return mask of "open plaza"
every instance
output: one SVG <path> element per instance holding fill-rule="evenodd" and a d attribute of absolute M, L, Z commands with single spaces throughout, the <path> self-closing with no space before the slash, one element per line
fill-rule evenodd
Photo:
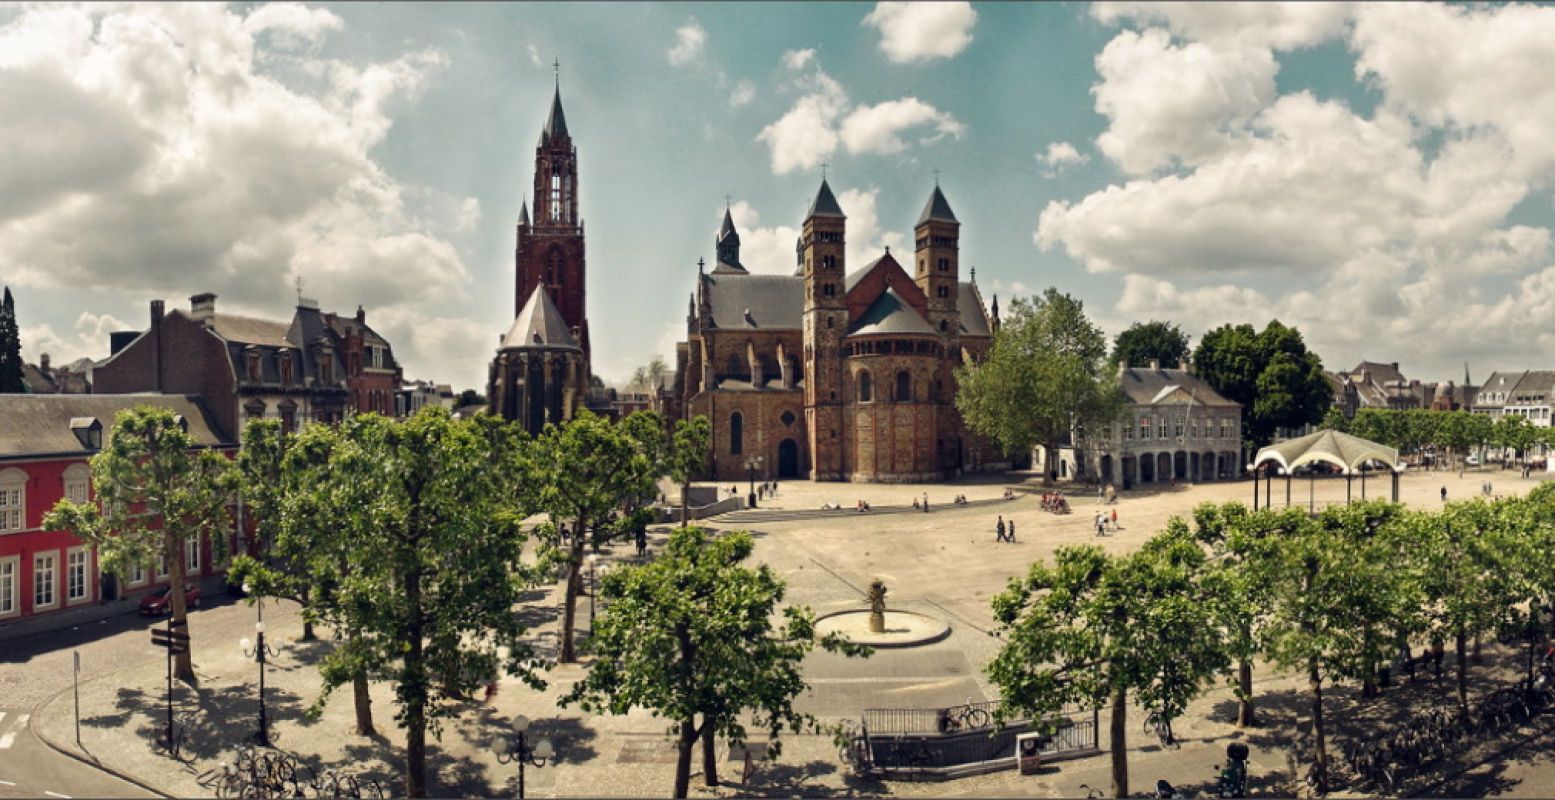
<path fill-rule="evenodd" d="M 867 660 L 815 652 L 805 663 L 806 691 L 796 704 L 828 725 L 856 721 L 869 709 L 930 709 L 998 699 L 982 668 L 1000 647 L 988 601 L 1012 578 L 1065 544 L 1094 543 L 1113 551 L 1131 551 L 1175 517 L 1204 502 L 1251 501 L 1251 481 L 1159 487 L 1159 491 L 1122 493 L 1112 505 L 1079 488 L 1068 495 L 1069 514 L 1044 511 L 1040 484 L 1016 474 L 927 486 L 786 482 L 756 507 L 708 520 L 710 527 L 754 533 L 756 561 L 769 565 L 788 585 L 787 603 L 807 605 L 819 615 L 867 608 L 867 587 L 877 578 L 887 586 L 887 606 L 949 624 L 948 637 L 914 647 L 879 649 Z M 0 675 L 12 698 L 29 699 L 30 726 L 49 746 L 124 777 L 114 794 L 210 795 L 200 776 L 238 757 L 257 714 L 255 665 L 237 643 L 255 613 L 248 605 L 222 597 L 190 616 L 199 684 L 175 688 L 174 712 L 182 746 L 177 760 L 158 745 L 165 721 L 165 663 L 137 621 L 119 617 L 75 634 L 72 648 L 44 635 L 10 642 Z M 587 672 L 584 661 L 551 669 L 543 692 L 511 679 L 442 723 L 442 736 L 430 747 L 430 792 L 435 795 L 501 795 L 513 792 L 517 767 L 499 762 L 491 749 L 516 714 L 531 718 L 533 734 L 550 738 L 556 754 L 545 766 L 525 769 L 528 796 L 636 796 L 666 794 L 673 774 L 674 749 L 668 722 L 639 712 L 616 718 L 557 708 L 556 700 Z M 749 773 L 741 752 L 719 745 L 722 787 L 708 788 L 695 776 L 692 794 L 728 796 L 1080 796 L 1109 782 L 1109 759 L 1099 755 L 1052 764 L 1029 776 L 1010 768 L 951 780 L 870 779 L 852 775 L 829 734 L 784 735 L 780 756 L 764 761 L 765 734 L 754 730 Z M 1304 683 L 1259 664 L 1254 674 L 1263 726 L 1238 732 L 1232 692 L 1219 685 L 1194 702 L 1175 726 L 1181 745 L 1167 749 L 1146 732 L 1137 707 L 1128 724 L 1134 791 L 1149 789 L 1160 778 L 1195 792 L 1209 789 L 1228 742 L 1248 743 L 1252 793 L 1277 796 L 1291 791 L 1284 749 L 1306 715 Z M 373 684 L 378 736 L 356 737 L 349 688 L 332 697 L 316 720 L 303 714 L 320 688 L 314 664 L 331 643 L 328 630 L 315 642 L 298 642 L 300 619 L 290 603 L 269 601 L 264 613 L 279 655 L 271 660 L 267 693 L 274 745 L 316 770 L 338 769 L 379 781 L 393 793 L 403 746 L 393 727 L 390 685 Z M 1544 718 L 1525 727 L 1477 744 L 1415 785 L 1435 793 L 1540 797 L 1555 777 Z M 1331 742 L 1364 735 L 1411 709 L 1449 703 L 1451 681 L 1423 675 L 1364 702 L 1350 685 L 1331 690 Z M 1406 473 L 1400 483 L 1401 501 L 1419 508 L 1439 508 L 1443 486 L 1451 498 L 1526 493 L 1541 477 L 1490 469 Z M 540 587 L 524 612 L 543 653 L 554 658 L 560 617 L 560 588 Z M 1291 484 L 1292 504 L 1317 507 L 1345 500 L 1342 478 Z M 1489 642 L 1474 682 L 1512 681 L 1517 650 Z M 83 654 L 78 742 L 70 649 Z M 1094 524 L 1096 511 L 1117 512 L 1119 524 L 1098 538 Z M 603 564 L 635 558 L 630 543 L 605 550 Z M 995 540 L 999 519 L 1016 524 L 1013 544 Z M 590 615 L 584 598 L 578 626 L 586 642 Z M 650 557 L 668 531 L 658 527 L 650 538 Z M 1109 716 L 1104 708 L 1098 715 L 1104 750 Z M 1282 506 L 1286 487 L 1278 481 L 1271 495 Z"/>

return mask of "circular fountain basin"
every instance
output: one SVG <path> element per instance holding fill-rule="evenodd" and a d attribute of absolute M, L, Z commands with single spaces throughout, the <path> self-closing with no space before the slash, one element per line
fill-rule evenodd
<path fill-rule="evenodd" d="M 884 612 L 884 630 L 880 632 L 871 631 L 869 625 L 871 613 L 867 608 L 833 612 L 820 616 L 815 623 L 818 635 L 841 633 L 854 643 L 880 648 L 896 648 L 926 645 L 946 638 L 952 632 L 949 623 L 916 612 L 890 609 Z"/>

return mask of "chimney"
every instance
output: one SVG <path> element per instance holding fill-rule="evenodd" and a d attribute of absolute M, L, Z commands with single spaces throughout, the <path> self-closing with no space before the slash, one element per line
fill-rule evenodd
<path fill-rule="evenodd" d="M 217 295 L 208 292 L 195 295 L 190 297 L 191 309 L 191 316 L 194 320 L 208 323 L 215 315 L 215 303 Z"/>
<path fill-rule="evenodd" d="M 1390 366 L 1392 367 L 1393 371 L 1398 372 L 1399 362 L 1390 362 Z"/>
<path fill-rule="evenodd" d="M 154 390 L 159 393 L 162 391 L 161 355 L 161 339 L 160 335 L 164 314 L 164 300 L 151 300 L 150 307 L 151 323 L 150 327 L 152 372 L 154 380 Z"/>
<path fill-rule="evenodd" d="M 355 317 L 358 324 L 365 324 L 366 317 L 364 308 L 360 305 L 356 308 L 356 315 Z"/>
<path fill-rule="evenodd" d="M 1156 371 L 1160 370 L 1160 361 L 1157 359 L 1151 359 L 1148 363 L 1148 368 L 1152 371 Z"/>
<path fill-rule="evenodd" d="M 51 375 L 50 366 L 51 360 L 49 354 L 45 353 L 40 355 L 39 362 L 39 370 L 46 376 Z"/>

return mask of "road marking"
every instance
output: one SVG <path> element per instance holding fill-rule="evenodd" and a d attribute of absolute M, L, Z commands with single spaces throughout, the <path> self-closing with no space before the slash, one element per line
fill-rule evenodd
<path fill-rule="evenodd" d="M 17 785 L 13 782 L 4 780 L 0 780 L 0 785 L 13 786 Z"/>
<path fill-rule="evenodd" d="M 30 716 L 27 714 L 21 714 L 17 716 L 10 732 L 0 735 L 0 750 L 11 748 L 14 745 L 16 737 L 16 731 L 24 728 Z M 3 718 L 4 714 L 0 712 L 0 718 Z"/>
<path fill-rule="evenodd" d="M 8 713 L 4 711 L 0 711 L 0 722 L 3 722 L 7 714 Z"/>
<path fill-rule="evenodd" d="M 45 790 L 44 794 L 57 798 L 61 798 L 64 800 L 71 800 L 71 796 L 63 794 L 56 793 L 51 791 Z"/>

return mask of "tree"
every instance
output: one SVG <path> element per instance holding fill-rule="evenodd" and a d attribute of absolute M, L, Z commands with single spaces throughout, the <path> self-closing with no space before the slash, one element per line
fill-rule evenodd
<path fill-rule="evenodd" d="M 628 384 L 628 388 L 637 392 L 652 392 L 662 385 L 663 381 L 669 370 L 663 358 L 656 355 L 646 364 L 635 369 Z"/>
<path fill-rule="evenodd" d="M 560 426 L 548 425 L 538 438 L 533 480 L 539 490 L 539 507 L 549 515 L 550 522 L 539 530 L 551 557 L 562 562 L 566 572 L 560 662 L 576 661 L 574 641 L 577 599 L 583 592 L 581 569 L 587 544 L 599 545 L 625 532 L 632 521 L 623 516 L 634 499 L 656 496 L 656 481 L 664 472 L 662 418 L 651 412 L 638 412 L 619 424 L 582 410 L 573 419 Z"/>
<path fill-rule="evenodd" d="M 508 469 L 512 456 L 494 447 L 489 420 L 453 420 L 446 408 L 428 407 L 402 422 L 371 414 L 353 415 L 339 426 L 338 435 L 323 429 L 289 449 L 286 467 L 296 480 L 310 479 L 311 488 L 293 496 L 293 509 L 305 515 L 327 510 L 338 523 L 331 532 L 303 523 L 294 532 L 338 538 L 312 552 L 327 553 L 336 548 L 351 555 L 344 563 L 326 556 L 312 562 L 336 586 L 313 609 L 323 623 L 348 636 L 348 645 L 327 653 L 321 666 L 323 686 L 317 709 L 338 686 L 354 681 L 367 665 L 393 683 L 398 725 L 405 730 L 405 794 L 415 797 L 426 795 L 426 733 L 441 734 L 441 719 L 456 714 L 463 698 L 503 670 L 539 687 L 538 661 L 521 638 L 526 630 L 514 613 L 530 575 L 513 567 L 520 562 L 524 543 L 516 482 Z M 329 450 L 322 463 L 305 449 L 314 446 Z"/>
<path fill-rule="evenodd" d="M 1188 338 L 1177 324 L 1152 320 L 1144 323 L 1136 322 L 1115 338 L 1111 359 L 1111 363 L 1141 367 L 1153 360 L 1168 368 L 1174 368 L 1188 357 L 1190 351 Z"/>
<path fill-rule="evenodd" d="M 460 407 L 474 405 L 482 405 L 487 402 L 487 398 L 474 389 L 466 389 L 461 392 L 458 398 L 458 404 Z"/>
<path fill-rule="evenodd" d="M 1317 356 L 1307 351 L 1299 331 L 1273 320 L 1259 333 L 1250 325 L 1226 325 L 1205 333 L 1194 353 L 1195 370 L 1220 394 L 1244 406 L 1243 420 L 1247 446 L 1254 448 L 1269 444 L 1278 428 L 1295 428 L 1321 422 L 1332 403 L 1333 393 Z"/>
<path fill-rule="evenodd" d="M 1345 415 L 1341 408 L 1334 406 L 1329 409 L 1325 414 L 1323 419 L 1319 426 L 1320 428 L 1334 430 L 1342 432 L 1349 432 L 1350 420 Z"/>
<path fill-rule="evenodd" d="M 1408 518 L 1420 569 L 1426 617 L 1435 630 L 1454 639 L 1456 654 L 1456 695 L 1460 714 L 1467 718 L 1469 711 L 1467 694 L 1468 638 L 1493 630 L 1509 608 L 1522 599 L 1514 586 L 1518 572 L 1513 554 L 1518 531 L 1508 530 L 1496 508 L 1480 499 L 1449 503 L 1440 514 L 1410 514 Z"/>
<path fill-rule="evenodd" d="M 0 301 L 0 393 L 21 393 L 26 391 L 20 347 L 19 325 L 16 318 L 13 297 L 7 286 Z"/>
<path fill-rule="evenodd" d="M 985 670 L 1001 691 L 1000 720 L 1024 714 L 1041 723 L 1055 718 L 1067 704 L 1111 705 L 1110 743 L 1114 797 L 1128 797 L 1127 712 L 1131 693 L 1149 711 L 1168 719 L 1178 716 L 1211 678 L 1225 667 L 1226 654 L 1195 579 L 1205 560 L 1199 545 L 1179 527 L 1158 535 L 1133 554 L 1113 557 L 1097 546 L 1068 546 L 1057 549 L 1052 567 L 1039 562 L 992 601 L 1004 646 Z"/>
<path fill-rule="evenodd" d="M 174 627 L 187 626 L 185 546 L 208 534 L 216 560 L 224 559 L 229 550 L 228 535 L 232 521 L 227 508 L 236 488 L 231 461 L 211 449 L 196 450 L 194 441 L 170 409 L 142 405 L 120 412 L 104 448 L 89 461 L 96 498 L 80 504 L 64 499 L 45 515 L 44 528 L 65 531 L 98 548 L 103 569 L 123 576 L 131 564 L 147 563 L 160 556 L 169 564 L 171 610 Z M 195 683 L 191 643 L 175 660 L 175 676 L 186 683 Z"/>
<path fill-rule="evenodd" d="M 1056 479 L 1057 449 L 1070 441 L 1076 429 L 1107 424 L 1116 417 L 1122 401 L 1114 373 L 1106 367 L 1106 340 L 1100 329 L 1085 316 L 1081 302 L 1050 287 L 1041 297 L 1012 301 L 1006 319 L 997 332 L 987 359 L 958 367 L 956 406 L 969 428 L 991 440 L 1007 454 L 1028 451 L 1039 443 L 1046 448 L 1047 479 Z"/>
<path fill-rule="evenodd" d="M 743 532 L 717 535 L 691 526 L 674 531 L 663 554 L 647 564 L 616 569 L 606 576 L 600 591 L 607 604 L 596 619 L 591 644 L 597 656 L 586 675 L 560 702 L 564 706 L 576 703 L 587 712 L 623 715 L 642 708 L 670 721 L 678 748 L 673 796 L 684 799 L 688 794 L 693 750 L 698 737 L 704 737 L 704 772 L 710 785 L 717 785 L 711 744 L 714 733 L 740 745 L 746 740 L 745 714 L 754 727 L 767 729 L 772 754 L 780 753 L 779 734 L 786 728 L 795 733 L 815 726 L 815 719 L 794 709 L 793 700 L 807 689 L 801 669 L 804 658 L 816 646 L 850 655 L 868 654 L 836 633 L 817 638 L 813 614 L 804 607 L 778 607 L 785 595 L 785 585 L 765 564 L 754 569 L 743 565 L 753 550 L 752 536 Z"/>
<path fill-rule="evenodd" d="M 685 527 L 688 520 L 688 495 L 692 478 L 704 469 L 711 444 L 711 424 L 706 416 L 699 415 L 689 420 L 676 421 L 668 464 L 668 475 L 681 488 L 680 507 L 680 526 Z"/>

